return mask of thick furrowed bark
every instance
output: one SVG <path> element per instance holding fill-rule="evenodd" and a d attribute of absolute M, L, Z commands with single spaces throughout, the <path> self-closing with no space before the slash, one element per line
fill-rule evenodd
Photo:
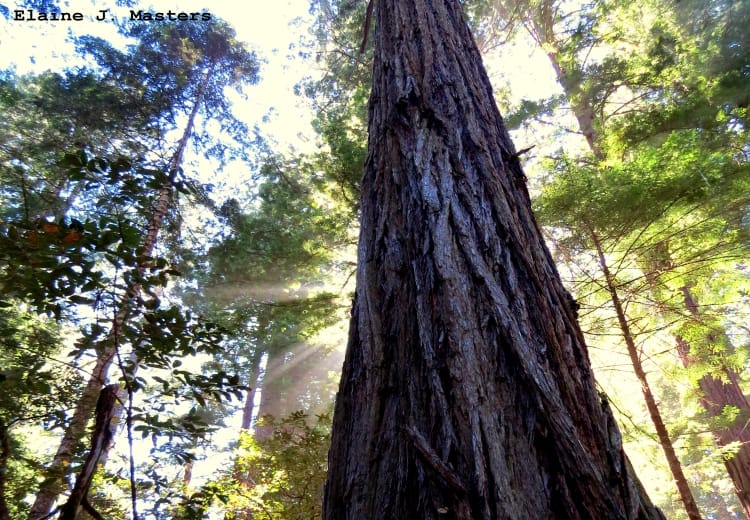
<path fill-rule="evenodd" d="M 378 0 L 375 57 L 370 110 L 370 142 L 363 187 L 357 287 L 346 360 L 336 407 L 324 506 L 325 519 L 421 518 L 493 519 L 500 518 L 631 519 L 662 518 L 632 477 L 613 418 L 596 391 L 584 343 L 565 291 L 533 217 L 523 174 L 497 108 L 480 57 L 461 15 L 459 3 L 451 0 Z"/>
<path fill-rule="evenodd" d="M 736 371 L 726 367 L 726 381 L 718 379 L 709 374 L 702 377 L 699 382 L 699 386 L 703 394 L 701 403 L 708 413 L 715 417 L 720 417 L 727 406 L 735 407 L 741 412 L 736 420 L 729 426 L 714 432 L 714 437 L 718 446 L 723 447 L 735 442 L 740 442 L 739 448 L 735 454 L 724 461 L 728 474 L 731 479 L 746 518 L 750 519 L 750 432 L 747 427 L 748 413 L 750 407 L 738 383 Z"/>

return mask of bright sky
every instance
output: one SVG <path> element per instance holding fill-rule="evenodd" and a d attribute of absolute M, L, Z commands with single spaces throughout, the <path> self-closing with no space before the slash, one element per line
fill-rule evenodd
<path fill-rule="evenodd" d="M 267 118 L 261 126 L 264 137 L 278 144 L 278 151 L 313 151 L 316 140 L 309 123 L 312 115 L 303 98 L 294 95 L 292 87 L 305 76 L 317 74 L 307 61 L 296 58 L 300 36 L 308 37 L 307 31 L 310 26 L 309 0 L 247 0 L 243 3 L 226 1 L 188 0 L 173 3 L 161 0 L 157 8 L 162 12 L 207 12 L 228 21 L 237 30 L 238 38 L 259 54 L 263 60 L 260 84 L 248 89 L 249 99 L 237 105 L 236 115 L 252 127 Z M 80 62 L 67 38 L 70 32 L 78 34 L 92 34 L 112 40 L 118 38 L 113 22 L 95 20 L 100 10 L 114 5 L 114 0 L 60 0 L 66 10 L 83 14 L 84 20 L 80 22 L 37 22 L 6 20 L 0 17 L 0 70 L 12 66 L 20 73 L 59 69 Z M 517 41 L 485 57 L 485 62 L 493 82 L 497 88 L 508 87 L 512 102 L 517 103 L 522 98 L 541 98 L 549 96 L 557 86 L 546 56 L 528 42 Z M 514 137 L 519 148 L 551 138 L 520 131 Z M 247 174 L 246 166 L 237 164 L 227 168 L 226 176 L 235 180 Z M 129 19 L 130 8 L 112 7 L 110 13 L 121 19 Z M 135 9 L 150 10 L 151 3 L 145 1 Z M 20 6 L 10 5 L 11 11 Z"/>
<path fill-rule="evenodd" d="M 299 139 L 297 134 L 308 131 L 308 114 L 300 104 L 301 100 L 293 94 L 293 87 L 304 75 L 312 73 L 301 60 L 288 59 L 292 55 L 296 55 L 296 50 L 289 47 L 298 44 L 300 33 L 305 37 L 309 22 L 309 0 L 303 0 L 247 0 L 243 3 L 200 0 L 183 0 L 179 2 L 159 2 L 158 10 L 164 12 L 206 12 L 226 20 L 234 27 L 240 40 L 245 42 L 264 59 L 261 70 L 262 83 L 248 90 L 249 100 L 237 111 L 250 126 L 258 122 L 272 110 L 269 122 L 262 127 L 266 136 L 299 148 L 309 147 L 307 138 Z M 0 70 L 13 66 L 18 73 L 39 72 L 50 69 L 55 70 L 81 62 L 68 39 L 69 33 L 94 35 L 112 39 L 117 37 L 115 25 L 111 22 L 94 20 L 101 10 L 115 3 L 110 1 L 62 0 L 63 10 L 83 13 L 84 21 L 46 22 L 13 20 L 13 10 L 20 7 L 14 2 L 11 6 L 11 20 L 0 17 Z M 111 7 L 111 14 L 121 19 L 129 19 L 129 8 Z M 137 9 L 149 10 L 150 3 L 138 4 Z"/>

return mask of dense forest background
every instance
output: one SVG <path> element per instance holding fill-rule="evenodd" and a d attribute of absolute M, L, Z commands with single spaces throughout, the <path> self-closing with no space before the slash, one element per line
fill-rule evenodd
<path fill-rule="evenodd" d="M 315 0 L 288 29 L 298 41 L 283 51 L 263 56 L 238 38 L 233 21 L 142 23 L 118 20 L 108 37 L 89 35 L 83 25 L 70 32 L 75 56 L 57 68 L 21 74 L 13 66 L 0 73 L 0 517 L 43 519 L 83 508 L 80 518 L 320 518 L 333 402 L 342 361 L 352 293 L 361 177 L 367 149 L 367 104 L 371 79 L 367 1 Z M 617 416 L 626 450 L 649 495 L 670 519 L 689 518 L 691 497 L 704 519 L 750 519 L 750 406 L 746 398 L 750 315 L 750 179 L 748 133 L 750 90 L 750 2 L 743 0 L 620 1 L 466 0 L 462 5 L 494 85 L 495 99 L 512 133 L 534 206 L 585 334 L 600 393 Z M 283 59 L 295 63 L 295 106 L 276 105 L 250 121 L 242 105 L 264 86 L 264 69 Z M 307 146 L 290 147 L 267 128 L 277 115 L 290 110 L 300 115 L 287 136 L 309 135 Z M 12 7 L 0 6 L 10 36 Z M 56 11 L 48 1 L 28 8 Z"/>

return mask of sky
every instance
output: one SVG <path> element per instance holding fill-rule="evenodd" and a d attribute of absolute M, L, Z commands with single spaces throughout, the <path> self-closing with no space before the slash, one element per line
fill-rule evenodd
<path fill-rule="evenodd" d="M 307 74 L 315 74 L 303 60 L 288 58 L 296 55 L 297 49 L 289 47 L 298 44 L 300 36 L 305 36 L 311 20 L 309 13 L 309 0 L 279 0 L 272 2 L 260 0 L 248 0 L 243 3 L 200 0 L 183 0 L 179 2 L 160 1 L 155 8 L 146 2 L 135 5 L 136 10 L 208 13 L 226 20 L 236 29 L 238 38 L 244 42 L 264 60 L 260 73 L 262 81 L 258 85 L 248 89 L 249 99 L 238 108 L 238 115 L 252 126 L 265 118 L 267 122 L 262 125 L 264 136 L 299 150 L 312 146 L 309 125 L 303 123 L 312 116 L 302 100 L 293 93 L 293 86 Z M 18 74 L 56 70 L 81 63 L 68 39 L 70 33 L 94 35 L 117 41 L 115 23 L 95 20 L 101 9 L 109 8 L 112 16 L 128 20 L 130 8 L 115 7 L 113 1 L 63 0 L 60 5 L 63 11 L 83 13 L 84 21 L 45 22 L 13 20 L 13 11 L 20 8 L 17 2 L 6 4 L 11 11 L 11 20 L 0 17 L 0 69 L 14 67 Z"/>
<path fill-rule="evenodd" d="M 313 114 L 306 100 L 294 94 L 294 86 L 305 76 L 318 74 L 309 60 L 300 59 L 298 55 L 300 37 L 308 38 L 312 17 L 309 13 L 310 0 L 247 0 L 241 3 L 217 0 L 183 0 L 179 2 L 160 0 L 154 4 L 150 2 L 137 3 L 133 10 L 207 13 L 226 20 L 235 28 L 238 37 L 261 57 L 260 83 L 247 89 L 248 100 L 237 101 L 235 114 L 251 127 L 259 125 L 263 135 L 278 152 L 314 152 L 318 144 L 310 124 Z M 39 72 L 50 69 L 57 70 L 80 63 L 68 38 L 71 33 L 101 36 L 111 41 L 118 39 L 115 25 L 109 20 L 95 21 L 100 9 L 109 8 L 112 15 L 127 21 L 131 8 L 115 7 L 115 0 L 59 0 L 63 10 L 82 13 L 85 20 L 78 22 L 41 22 L 6 20 L 0 17 L 0 69 L 14 67 L 18 73 Z M 551 68 L 542 52 L 523 40 L 518 40 L 485 56 L 485 63 L 496 90 L 507 90 L 511 102 L 515 104 L 523 98 L 539 99 L 549 96 L 557 87 Z M 550 137 L 519 131 L 513 136 L 520 149 Z M 230 165 L 225 175 L 229 180 L 248 175 L 244 165 Z M 12 12 L 19 7 L 18 0 L 8 5 Z"/>

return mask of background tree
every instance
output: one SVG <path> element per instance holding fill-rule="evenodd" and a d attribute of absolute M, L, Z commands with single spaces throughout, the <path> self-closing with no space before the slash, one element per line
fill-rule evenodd
<path fill-rule="evenodd" d="M 240 437 L 235 464 L 232 472 L 203 486 L 181 506 L 175 518 L 197 518 L 213 505 L 220 501 L 225 505 L 225 518 L 236 520 L 255 518 L 261 516 L 271 519 L 321 519 L 321 501 L 326 472 L 325 461 L 330 439 L 330 415 L 322 414 L 312 420 L 302 412 L 296 412 L 279 419 L 267 417 L 262 420 L 270 433 L 258 440 L 248 432 L 243 432 Z M 252 477 L 235 478 L 238 474 Z"/>
<path fill-rule="evenodd" d="M 669 10 L 641 5 L 633 12 L 629 6 L 615 7 L 613 12 L 600 11 L 598 26 L 608 28 L 609 33 L 594 25 L 578 25 L 577 38 L 566 40 L 564 16 L 558 22 L 545 25 L 548 40 L 557 42 L 555 56 L 570 68 L 570 73 L 558 77 L 579 121 L 585 119 L 593 121 L 591 153 L 602 161 L 594 175 L 620 185 L 603 187 L 597 179 L 583 180 L 591 183 L 585 190 L 596 189 L 598 194 L 595 202 L 582 191 L 573 198 L 582 197 L 590 226 L 592 218 L 605 228 L 613 223 L 627 224 L 604 236 L 624 238 L 624 227 L 643 225 L 634 242 L 619 247 L 621 251 L 648 250 L 652 253 L 668 244 L 669 238 L 687 232 L 695 235 L 700 228 L 708 232 L 703 251 L 692 250 L 692 276 L 685 282 L 694 286 L 702 276 L 711 277 L 710 269 L 700 272 L 695 268 L 698 261 L 705 265 L 715 254 L 720 262 L 726 258 L 722 250 L 731 247 L 727 235 L 717 242 L 705 221 L 684 218 L 685 226 L 675 226 L 674 221 L 689 201 L 696 205 L 696 193 L 704 193 L 706 206 L 700 210 L 709 220 L 717 217 L 715 201 L 720 200 L 729 226 L 742 220 L 735 211 L 743 206 L 741 163 L 729 158 L 736 149 L 738 136 L 733 102 L 707 79 L 708 62 L 715 62 L 708 48 L 698 51 L 694 44 L 696 34 L 686 35 Z M 581 50 L 565 51 L 565 41 L 584 42 L 589 49 L 620 48 L 602 60 L 581 61 Z M 720 403 L 735 407 L 744 400 L 736 383 L 729 383 L 725 397 L 716 394 L 708 400 L 716 404 L 714 411 L 725 408 Z M 654 265 L 644 269 L 651 279 L 671 264 L 674 268 L 668 276 L 677 281 L 680 262 L 663 255 L 658 267 Z M 575 177 L 588 179 L 592 173 L 590 158 L 579 162 L 570 177 L 558 178 L 557 184 L 569 183 Z M 655 208 L 668 207 L 660 217 L 668 227 L 661 236 L 653 231 L 654 219 L 638 219 Z M 702 30 L 710 32 L 725 25 L 726 21 L 692 12 L 705 25 Z M 642 37 L 628 36 L 639 30 L 631 21 L 638 16 L 654 22 L 640 29 Z M 546 213 L 550 223 L 559 223 L 564 210 L 560 206 Z M 578 220 L 574 237 L 583 235 L 580 206 L 568 222 Z M 627 23 L 602 25 L 601 20 L 611 19 L 614 13 Z M 566 173 L 572 162 L 564 158 L 556 169 Z M 596 110 L 588 111 L 576 107 L 576 98 Z M 708 186 L 714 182 L 709 177 L 720 180 L 721 188 Z M 730 368 L 728 381 L 737 381 L 737 376 Z M 732 118 L 735 130 L 721 122 Z M 713 103 L 716 98 L 725 100 L 722 107 Z M 609 205 L 607 210 L 592 207 L 598 204 Z M 652 199 L 657 192 L 665 197 L 657 201 Z M 697 134 L 690 128 L 702 128 L 705 133 Z M 560 36 L 554 37 L 555 27 L 559 27 Z M 684 177 L 678 174 L 679 167 L 684 169 Z M 690 175 L 703 175 L 702 181 Z M 671 207 L 677 201 L 681 209 Z M 649 290 L 641 285 L 641 294 Z M 626 134 L 638 139 L 623 138 Z"/>
<path fill-rule="evenodd" d="M 61 333 L 54 321 L 37 316 L 25 310 L 4 305 L 0 310 L 0 340 L 2 344 L 0 351 L 0 463 L 0 518 L 7 520 L 25 516 L 27 506 L 23 501 L 29 488 L 35 485 L 41 463 L 27 447 L 24 427 L 41 422 L 51 428 L 64 422 L 66 409 L 72 404 L 71 399 L 79 389 L 80 379 L 71 368 L 51 363 L 62 349 Z"/>
<path fill-rule="evenodd" d="M 79 41 L 80 47 L 101 60 L 99 76 L 79 74 L 88 84 L 79 80 L 72 91 L 80 97 L 88 91 L 90 103 L 102 100 L 113 102 L 113 107 L 104 106 L 103 112 L 114 112 L 118 132 L 107 136 L 103 130 L 93 136 L 106 135 L 101 142 L 68 142 L 68 147 L 83 146 L 107 152 L 118 150 L 137 154 L 131 159 L 106 160 L 71 154 L 52 168 L 48 159 L 44 167 L 69 174 L 51 191 L 68 196 L 67 203 L 53 209 L 57 227 L 56 238 L 66 245 L 71 236 L 84 237 L 73 244 L 79 257 L 90 269 L 94 264 L 86 250 L 95 248 L 113 264 L 122 285 L 113 287 L 113 293 L 124 287 L 121 297 L 114 296 L 112 303 L 117 308 L 111 334 L 118 338 L 97 337 L 96 333 L 79 342 L 79 353 L 98 345 L 98 361 L 65 436 L 31 517 L 47 514 L 58 491 L 62 476 L 57 469 L 66 466 L 91 414 L 95 394 L 106 379 L 106 372 L 124 338 L 136 340 L 140 333 L 126 322 L 141 318 L 154 320 L 145 326 L 155 333 L 165 326 L 173 326 L 181 321 L 157 308 L 160 302 L 155 287 L 166 282 L 166 261 L 154 258 L 156 239 L 176 190 L 188 193 L 192 184 L 181 177 L 182 158 L 190 135 L 196 134 L 200 143 L 211 155 L 223 160 L 230 149 L 225 145 L 211 148 L 205 133 L 195 132 L 196 116 L 203 110 L 221 124 L 224 131 L 230 133 L 241 130 L 243 142 L 248 131 L 230 113 L 223 89 L 227 82 L 251 82 L 256 78 L 257 60 L 233 41 L 231 31 L 223 25 L 160 24 L 145 31 L 137 26 L 132 33 L 141 39 L 128 56 L 98 40 L 84 38 Z M 158 164 L 164 136 L 176 125 L 184 124 L 176 119 L 183 109 L 189 109 L 186 127 L 174 150 L 166 154 L 166 164 Z M 103 204 L 95 209 L 109 215 L 93 221 L 90 203 L 74 197 L 85 191 L 89 201 L 100 196 Z M 64 296 L 74 298 L 76 304 L 96 304 L 100 300 L 74 294 L 80 289 L 71 284 Z M 76 276 L 77 268 L 58 268 L 59 256 L 49 255 L 50 266 L 70 278 Z M 86 115 L 92 106 L 85 106 L 84 114 L 72 119 L 76 133 L 86 130 Z M 123 228 L 128 232 L 124 245 L 108 256 L 106 249 L 123 236 Z M 125 223 L 120 212 L 128 207 L 136 210 L 136 219 Z M 12 268 L 14 277 L 26 268 L 32 280 L 35 274 L 21 261 L 19 269 Z M 9 171 L 22 172 L 26 188 L 29 170 L 16 166 Z M 99 228 L 111 225 L 115 228 L 114 240 Z M 129 115 L 124 122 L 116 119 L 117 110 Z M 141 244 L 136 229 L 140 227 L 146 238 Z M 27 211 L 26 222 L 40 217 Z M 56 220 L 72 214 L 77 215 L 75 220 Z M 70 125 L 63 115 L 56 121 Z M 146 163 L 160 169 L 146 169 Z M 38 230 L 23 231 L 28 236 Z M 59 303 L 46 304 L 56 309 Z M 148 300 L 144 303 L 141 298 L 145 293 Z M 100 275 L 93 283 L 104 280 Z M 39 298 L 50 298 L 40 292 Z M 42 191 L 27 189 L 29 193 Z"/>
<path fill-rule="evenodd" d="M 339 304 L 333 294 L 326 290 L 326 285 L 338 269 L 333 260 L 336 252 L 347 243 L 348 211 L 311 187 L 309 166 L 299 160 L 281 165 L 269 158 L 261 171 L 265 179 L 258 189 L 255 206 L 243 212 L 233 200 L 224 205 L 224 212 L 230 224 L 230 234 L 208 251 L 209 269 L 201 287 L 202 294 L 223 313 L 230 313 L 238 335 L 244 338 L 253 350 L 244 355 L 252 359 L 250 387 L 257 388 L 261 357 L 266 356 L 259 415 L 285 416 L 302 408 L 309 409 L 314 403 L 303 403 L 297 399 L 307 391 L 313 391 L 318 385 L 304 383 L 304 378 L 311 376 L 313 367 L 319 364 L 324 373 L 329 363 L 325 361 L 326 352 L 296 351 L 307 339 L 337 319 Z M 254 415 L 246 405 L 242 428 L 250 428 L 249 420 Z"/>

